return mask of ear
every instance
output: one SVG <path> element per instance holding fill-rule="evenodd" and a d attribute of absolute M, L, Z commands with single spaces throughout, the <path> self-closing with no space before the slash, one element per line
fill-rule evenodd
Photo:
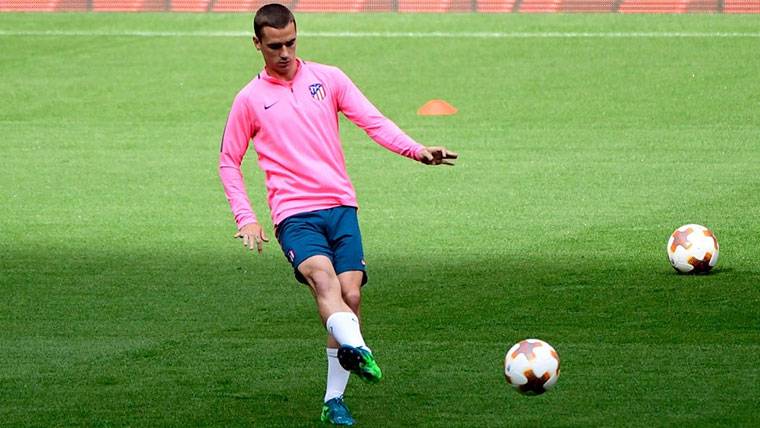
<path fill-rule="evenodd" d="M 252 40 L 254 45 L 258 51 L 261 51 L 261 42 L 254 36 L 253 35 Z"/>

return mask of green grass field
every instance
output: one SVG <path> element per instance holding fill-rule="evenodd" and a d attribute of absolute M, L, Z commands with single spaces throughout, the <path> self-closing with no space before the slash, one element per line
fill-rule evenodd
<path fill-rule="evenodd" d="M 346 399 L 361 426 L 548 426 L 756 426 L 760 420 L 760 77 L 760 36 L 715 36 L 713 32 L 757 32 L 760 16 L 478 15 L 299 15 L 299 56 L 341 66 L 383 112 L 424 145 L 444 145 L 461 153 L 454 168 L 429 168 L 387 152 L 346 121 L 342 128 L 348 168 L 358 192 L 370 280 L 364 294 L 364 333 L 387 375 L 382 384 L 370 387 L 352 379 Z M 324 337 L 310 293 L 296 282 L 275 241 L 259 257 L 232 239 L 234 224 L 217 175 L 219 140 L 233 97 L 263 65 L 247 36 L 212 37 L 207 32 L 249 32 L 251 15 L 193 14 L 0 14 L 0 320 L 0 426 L 317 426 L 324 385 Z M 562 357 L 562 374 L 554 391 L 538 397 L 522 397 L 505 385 L 502 356 L 513 342 L 534 336 L 552 343 Z M 709 276 L 677 276 L 667 261 L 664 244 L 675 227 L 693 222 L 712 227 L 721 243 L 720 263 Z M 323 32 L 650 32 L 639 37 L 324 37 Z M 251 199 L 271 236 L 262 175 L 250 154 L 244 165 Z M 415 110 L 430 98 L 444 98 L 460 109 L 451 117 L 418 117 Z M 672 37 L 681 32 L 706 34 L 698 37 Z"/>

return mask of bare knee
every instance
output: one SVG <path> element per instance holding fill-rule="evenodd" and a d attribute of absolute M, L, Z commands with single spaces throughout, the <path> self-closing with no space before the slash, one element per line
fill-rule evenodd
<path fill-rule="evenodd" d="M 320 316 L 324 323 L 332 313 L 349 310 L 349 308 L 343 300 L 341 294 L 341 285 L 335 272 L 331 264 L 327 258 L 323 256 L 314 256 L 301 263 L 298 267 L 299 271 L 306 280 L 315 298 Z"/>
<path fill-rule="evenodd" d="M 312 288 L 323 288 L 331 285 L 337 280 L 337 276 L 329 259 L 326 256 L 318 255 L 310 257 L 305 260 L 298 266 L 298 270 Z"/>
<path fill-rule="evenodd" d="M 344 290 L 342 294 L 343 299 L 345 302 L 351 309 L 355 314 L 359 314 L 360 307 L 361 301 L 361 293 L 359 289 Z"/>
<path fill-rule="evenodd" d="M 310 269 L 302 273 L 304 277 L 317 294 L 323 294 L 321 293 L 339 285 L 334 273 L 330 272 L 326 269 L 318 268 Z"/>

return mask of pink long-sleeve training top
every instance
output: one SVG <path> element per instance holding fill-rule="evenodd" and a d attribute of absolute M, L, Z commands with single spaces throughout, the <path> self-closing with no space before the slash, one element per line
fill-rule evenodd
<path fill-rule="evenodd" d="M 241 164 L 251 139 L 258 158 L 259 167 L 264 171 L 268 198 L 272 219 L 275 225 L 295 214 L 338 206 L 358 206 L 355 191 L 346 171 L 344 155 L 339 137 L 338 112 L 342 112 L 347 118 L 360 127 L 376 142 L 396 153 L 417 160 L 423 148 L 378 111 L 344 73 L 336 67 L 298 60 L 298 71 L 292 81 L 284 81 L 268 75 L 265 69 L 240 91 L 233 102 L 223 136 L 219 164 L 219 173 L 238 228 L 257 220 L 251 206 L 241 172 Z"/>

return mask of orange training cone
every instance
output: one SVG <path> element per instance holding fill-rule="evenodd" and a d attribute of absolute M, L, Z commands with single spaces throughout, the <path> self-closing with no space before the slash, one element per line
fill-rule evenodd
<path fill-rule="evenodd" d="M 456 114 L 458 110 L 454 107 L 445 101 L 437 99 L 434 99 L 429 101 L 422 106 L 418 109 L 417 114 L 423 116 L 430 116 L 451 115 Z"/>

